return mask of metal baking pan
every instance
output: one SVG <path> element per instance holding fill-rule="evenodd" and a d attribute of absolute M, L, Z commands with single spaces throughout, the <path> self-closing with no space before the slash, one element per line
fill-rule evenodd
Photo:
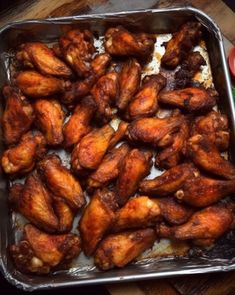
<path fill-rule="evenodd" d="M 108 27 L 120 24 L 134 31 L 141 31 L 162 34 L 176 31 L 180 25 L 189 20 L 197 20 L 203 24 L 203 35 L 209 55 L 214 85 L 220 96 L 218 106 L 221 111 L 227 114 L 230 120 L 231 136 L 231 145 L 230 155 L 233 162 L 235 161 L 235 152 L 233 156 L 231 151 L 235 149 L 235 108 L 231 91 L 231 85 L 228 72 L 221 33 L 216 24 L 204 13 L 192 7 L 185 7 L 181 8 L 144 10 L 136 11 L 54 18 L 42 20 L 31 20 L 11 23 L 0 30 L 0 88 L 10 77 L 10 70 L 11 50 L 22 42 L 36 40 L 44 41 L 48 43 L 55 41 L 65 31 L 72 27 L 88 28 L 102 36 Z M 84 263 L 75 262 L 69 270 L 58 271 L 45 276 L 29 275 L 23 274 L 16 270 L 8 254 L 7 247 L 16 240 L 14 217 L 10 212 L 8 205 L 7 180 L 2 175 L 0 182 L 0 270 L 8 281 L 17 287 L 30 291 L 36 290 L 79 285 L 131 281 L 144 279 L 170 277 L 180 275 L 235 270 L 235 234 L 231 232 L 219 240 L 214 248 L 200 253 L 193 251 L 188 257 L 180 257 L 172 256 L 165 258 L 159 258 L 147 257 L 129 265 L 122 269 L 114 269 L 106 272 L 100 271 L 91 264 L 86 264 L 85 256 L 80 259 Z M 0 135 L 0 153 L 4 150 Z M 2 105 L 0 111 L 2 112 Z"/>

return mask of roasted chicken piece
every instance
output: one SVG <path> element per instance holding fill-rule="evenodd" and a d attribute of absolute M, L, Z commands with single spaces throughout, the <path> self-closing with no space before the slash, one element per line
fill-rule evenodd
<path fill-rule="evenodd" d="M 34 117 L 33 109 L 31 105 L 23 95 L 21 95 L 20 91 L 16 88 L 9 86 L 5 86 L 3 89 L 3 95 L 6 101 L 6 106 L 2 118 L 2 123 L 3 137 L 5 144 L 9 145 L 17 143 L 20 139 L 22 135 L 28 131 L 33 123 Z"/>
<path fill-rule="evenodd" d="M 35 98 L 48 96 L 63 92 L 65 88 L 70 82 L 64 82 L 64 81 L 54 77 L 44 76 L 41 74 L 37 72 L 32 70 L 27 70 L 29 71 L 24 71 L 20 72 L 17 74 L 15 82 L 16 84 L 24 94 L 31 97 L 35 97 Z"/>
<path fill-rule="evenodd" d="M 124 63 L 124 64 L 121 71 L 119 76 L 120 90 L 119 95 L 116 100 L 116 104 L 119 110 L 125 110 L 129 103 L 133 98 L 139 87 L 141 78 L 141 67 L 139 63 L 138 63 L 136 59 L 131 59 Z"/>
<path fill-rule="evenodd" d="M 82 246 L 84 253 L 88 256 L 92 255 L 104 235 L 110 228 L 113 224 L 115 219 L 115 211 L 117 210 L 118 206 L 115 199 L 115 194 L 108 190 L 109 189 L 104 188 L 104 189 L 96 191 L 87 207 L 84 209 L 83 214 L 79 222 L 79 230 L 81 235 L 82 241 Z"/>
<path fill-rule="evenodd" d="M 106 237 L 100 244 L 95 253 L 94 259 L 96 266 L 103 270 L 107 270 L 116 267 L 123 267 L 132 261 L 148 248 L 152 247 L 157 237 L 153 229 L 148 228 L 134 231 L 123 232 L 118 234 L 113 234 Z"/>
<path fill-rule="evenodd" d="M 130 199 L 123 207 L 116 212 L 115 222 L 112 227 L 112 232 L 119 232 L 126 229 L 139 228 L 144 228 L 156 225 L 156 224 L 161 218 L 161 213 L 160 208 L 157 203 L 150 199 L 146 196 L 138 196 L 138 197 Z"/>
<path fill-rule="evenodd" d="M 224 114 L 219 113 L 215 111 L 211 111 L 211 112 L 204 116 L 197 117 L 192 127 L 192 133 L 191 131 L 192 136 L 197 134 L 201 134 L 206 136 L 210 141 L 211 142 L 216 145 L 217 148 L 221 151 L 228 149 L 229 143 L 229 136 L 228 117 Z"/>
<path fill-rule="evenodd" d="M 197 176 L 198 176 L 199 172 L 198 171 L 192 164 L 185 163 L 180 165 L 179 165 L 172 168 L 166 171 L 161 175 L 153 179 L 148 179 L 141 182 L 139 187 L 139 191 L 144 194 L 149 195 L 156 197 L 161 196 L 166 196 L 171 194 L 175 192 L 182 187 L 185 182 L 187 179 L 191 179 Z"/>
<path fill-rule="evenodd" d="M 107 124 L 103 128 L 95 129 L 89 133 L 81 139 L 80 143 L 77 144 L 73 150 L 71 157 L 71 164 L 73 171 L 77 173 L 82 173 L 86 169 L 97 169 L 102 160 L 109 146 L 109 143 L 115 131 L 111 126 Z"/>
<path fill-rule="evenodd" d="M 3 169 L 6 174 L 13 175 L 22 175 L 33 170 L 36 160 L 41 159 L 45 155 L 46 151 L 45 147 L 46 143 L 44 136 L 39 132 L 34 132 L 30 131 L 23 135 L 18 145 L 5 150 L 1 158 L 1 164 Z"/>
<path fill-rule="evenodd" d="M 222 157 L 219 151 L 213 143 L 206 137 L 202 135 L 198 134 L 190 138 L 187 145 L 187 154 L 191 159 L 199 168 L 215 175 L 220 176 L 226 179 L 235 179 L 235 166 L 230 162 Z"/>
<path fill-rule="evenodd" d="M 104 157 L 101 163 L 97 169 L 88 177 L 87 184 L 87 190 L 91 191 L 92 189 L 103 187 L 108 184 L 112 181 L 117 178 L 120 172 L 120 166 L 124 158 L 130 150 L 127 144 L 123 143 L 120 147 L 116 148 L 114 148 L 107 153 Z"/>
<path fill-rule="evenodd" d="M 199 41 L 201 37 L 201 24 L 198 22 L 188 22 L 181 26 L 181 28 L 175 34 L 174 32 L 172 39 L 168 42 L 166 46 L 166 50 L 161 60 L 161 66 L 173 69 L 177 66 L 186 58 L 188 54 L 191 50 Z"/>
<path fill-rule="evenodd" d="M 69 78 L 72 76 L 72 72 L 70 68 L 62 61 L 56 57 L 52 49 L 48 48 L 46 44 L 39 42 L 30 42 L 21 45 L 20 50 L 16 54 L 16 59 L 21 62 L 24 66 L 32 69 L 36 69 L 42 74 L 47 75 L 51 75 L 60 77 Z"/>
<path fill-rule="evenodd" d="M 50 154 L 38 163 L 38 170 L 40 174 L 45 182 L 49 190 L 57 197 L 63 200 L 70 206 L 74 209 L 79 209 L 85 204 L 85 200 L 84 195 L 79 182 L 71 173 L 68 169 L 63 166 L 59 157 L 54 154 Z"/>
<path fill-rule="evenodd" d="M 150 169 L 152 164 L 152 153 L 149 151 L 142 151 L 137 149 L 133 149 L 129 152 L 128 152 L 120 166 L 121 173 L 119 173 L 116 186 L 117 198 L 118 204 L 121 205 L 125 204 L 128 199 L 133 195 L 134 195 L 138 187 L 141 180 L 150 173 Z"/>
<path fill-rule="evenodd" d="M 120 121 L 118 127 L 118 128 L 115 133 L 111 140 L 110 141 L 109 145 L 109 149 L 113 148 L 115 145 L 125 137 L 128 126 L 128 125 L 129 124 L 124 121 Z"/>
<path fill-rule="evenodd" d="M 48 145 L 56 146 L 57 145 L 61 144 L 63 141 L 63 123 L 65 118 L 65 114 L 60 104 L 57 100 L 53 99 L 37 99 L 35 103 L 34 102 L 34 107 L 36 118 L 36 126 L 41 130 L 45 137 Z"/>
<path fill-rule="evenodd" d="M 221 199 L 235 192 L 235 179 L 231 180 L 223 180 L 213 179 L 206 177 L 201 176 L 196 178 L 187 179 L 180 189 L 175 193 L 176 198 L 185 202 L 195 207 L 205 207 L 217 202 Z"/>
<path fill-rule="evenodd" d="M 143 80 L 141 88 L 130 103 L 128 107 L 128 115 L 131 119 L 135 119 L 141 117 L 149 117 L 155 114 L 158 108 L 158 94 L 162 88 L 164 88 L 166 84 L 166 78 L 161 75 L 162 74 L 156 74 L 158 75 L 153 75 L 145 76 Z"/>
<path fill-rule="evenodd" d="M 203 88 L 193 87 L 189 87 L 184 89 L 165 91 L 160 93 L 158 97 L 158 101 L 165 104 L 182 109 L 183 110 L 190 113 L 192 112 L 207 111 L 211 110 L 216 104 L 217 97 L 215 92 L 211 90 L 207 90 Z"/>
<path fill-rule="evenodd" d="M 96 106 L 94 102 L 91 98 L 92 97 L 87 97 L 83 99 L 83 101 L 79 104 L 78 104 L 68 121 L 63 127 L 64 143 L 65 148 L 67 148 L 71 147 L 79 142 L 82 138 L 84 136 L 91 131 L 91 127 L 90 123 L 95 111 L 96 107 Z"/>
<path fill-rule="evenodd" d="M 39 230 L 30 224 L 26 224 L 24 228 L 24 236 L 22 240 L 17 244 L 10 246 L 10 253 L 16 267 L 21 271 L 25 273 L 31 273 L 44 274 L 49 273 L 51 269 L 61 266 L 63 268 L 69 264 L 73 259 L 79 255 L 81 251 L 80 240 L 78 236 L 73 234 L 69 234 L 51 235 L 45 233 Z"/>
<path fill-rule="evenodd" d="M 53 197 L 53 208 L 55 213 L 58 218 L 58 227 L 57 232 L 62 233 L 66 233 L 71 231 L 73 225 L 73 221 L 75 216 L 75 212 L 74 211 L 66 202 L 61 199 L 54 196 Z"/>
<path fill-rule="evenodd" d="M 148 57 L 153 51 L 154 45 L 156 38 L 154 35 L 141 33 L 137 34 L 133 34 L 121 26 L 114 28 L 110 28 L 106 31 L 104 45 L 105 49 L 110 55 L 115 56 L 134 56 L 144 58 Z"/>

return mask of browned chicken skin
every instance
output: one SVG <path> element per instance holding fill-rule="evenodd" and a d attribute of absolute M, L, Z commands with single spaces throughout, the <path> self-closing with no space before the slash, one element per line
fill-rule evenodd
<path fill-rule="evenodd" d="M 25 67 L 32 68 L 36 68 L 41 74 L 50 75 L 61 77 L 68 78 L 72 75 L 72 71 L 65 63 L 55 56 L 54 52 L 45 44 L 40 42 L 30 42 L 21 45 L 20 49 L 16 55 L 16 59 L 22 63 Z"/>
<path fill-rule="evenodd" d="M 188 22 L 182 26 L 181 27 L 175 34 L 174 32 L 172 39 L 167 43 L 166 48 L 165 54 L 163 56 L 161 60 L 161 65 L 165 67 L 173 69 L 178 65 L 182 62 L 181 61 L 185 59 L 190 51 L 199 41 L 201 37 L 201 24 L 198 22 Z"/>
<path fill-rule="evenodd" d="M 116 100 L 116 104 L 119 110 L 125 110 L 128 105 L 137 91 L 139 87 L 141 78 L 141 67 L 139 63 L 138 63 L 136 59 L 129 59 L 123 66 L 121 72 L 119 76 L 120 90 L 119 95 Z"/>
<path fill-rule="evenodd" d="M 45 147 L 46 143 L 45 139 L 40 132 L 34 132 L 30 131 L 23 135 L 18 145 L 17 145 L 6 150 L 3 154 L 1 158 L 1 164 L 3 169 L 6 174 L 13 175 L 22 175 L 33 170 L 36 160 L 41 159 L 45 155 L 46 151 Z"/>
<path fill-rule="evenodd" d="M 38 165 L 38 169 L 40 174 L 43 178 L 48 188 L 54 195 L 63 200 L 70 206 L 74 209 L 79 209 L 85 204 L 85 200 L 84 195 L 78 180 L 72 175 L 70 171 L 63 166 L 62 165 L 60 158 L 56 155 L 51 154 L 42 160 Z"/>
<path fill-rule="evenodd" d="M 53 99 L 47 100 L 49 99 L 37 99 L 35 103 L 34 102 L 34 107 L 36 118 L 36 123 L 37 127 L 41 130 L 45 137 L 48 145 L 52 145 L 53 146 L 61 144 L 63 141 L 63 129 L 62 131 L 65 114 L 60 104 L 57 100 Z"/>
<path fill-rule="evenodd" d="M 93 196 L 89 204 L 85 209 L 81 218 L 79 222 L 79 230 L 81 234 L 82 242 L 82 246 L 84 253 L 88 256 L 92 255 L 96 248 L 99 242 L 100 242 L 104 235 L 110 228 L 113 224 L 115 219 L 115 212 L 118 207 L 115 199 L 115 195 L 107 189 L 103 189 L 101 190 L 97 190 Z"/>
<path fill-rule="evenodd" d="M 235 179 L 235 166 L 230 162 L 222 157 L 219 151 L 214 144 L 210 142 L 210 141 L 207 137 L 200 135 L 195 135 L 189 139 L 187 146 L 187 154 L 191 159 L 199 168 L 215 175 L 220 176 L 226 179 Z"/>
<path fill-rule="evenodd" d="M 173 90 L 161 92 L 158 98 L 159 102 L 175 107 L 176 107 L 191 113 L 191 112 L 206 111 L 211 110 L 216 104 L 216 97 L 215 92 L 210 91 L 203 88 L 191 87 L 186 88 L 177 90 Z"/>
<path fill-rule="evenodd" d="M 81 251 L 80 241 L 79 237 L 73 234 L 50 235 L 43 232 L 39 230 L 30 224 L 26 224 L 24 228 L 24 236 L 22 240 L 17 244 L 10 246 L 10 252 L 12 257 L 15 265 L 19 270 L 25 273 L 32 273 L 43 274 L 48 273 L 54 267 L 61 265 L 66 265 L 70 263 L 72 259 L 79 255 Z"/>
<path fill-rule="evenodd" d="M 5 144 L 9 145 L 17 143 L 20 139 L 22 135 L 28 131 L 33 123 L 34 117 L 33 109 L 31 105 L 24 96 L 20 94 L 19 90 L 10 86 L 5 86 L 3 89 L 3 94 L 6 101 L 6 106 L 2 118 L 2 123 L 3 137 Z"/>
<path fill-rule="evenodd" d="M 153 75 L 145 76 L 143 80 L 141 88 L 130 103 L 128 109 L 128 114 L 131 119 L 135 119 L 141 117 L 149 117 L 155 114 L 158 108 L 158 94 L 162 88 L 164 88 L 166 84 L 166 79 L 160 74 L 156 74 L 158 75 Z"/>
<path fill-rule="evenodd" d="M 172 168 L 166 171 L 161 175 L 155 178 L 156 179 L 151 179 L 143 180 L 140 184 L 139 189 L 141 193 L 157 197 L 160 196 L 166 196 L 175 192 L 180 188 L 181 188 L 184 183 L 187 179 L 195 178 L 198 174 L 198 170 L 191 164 L 185 163 L 180 165 L 179 165 Z"/>
<path fill-rule="evenodd" d="M 62 233 L 66 233 L 71 231 L 73 225 L 73 221 L 75 216 L 75 212 L 74 211 L 66 202 L 61 199 L 57 198 L 58 197 L 53 196 L 53 205 L 54 211 L 58 219 L 59 225 L 58 223 L 58 228 L 57 232 Z"/>
<path fill-rule="evenodd" d="M 152 153 L 148 151 L 142 151 L 137 149 L 133 149 L 126 155 L 120 167 L 121 172 L 118 177 L 116 186 L 117 198 L 118 204 L 121 205 L 125 204 L 128 199 L 135 193 L 141 180 L 150 173 L 150 169 L 152 164 L 151 157 L 152 159 Z"/>
<path fill-rule="evenodd" d="M 115 133 L 111 140 L 110 141 L 109 145 L 109 149 L 113 148 L 115 145 L 125 137 L 128 126 L 128 125 L 129 124 L 124 121 L 120 121 L 118 127 L 118 128 Z"/>

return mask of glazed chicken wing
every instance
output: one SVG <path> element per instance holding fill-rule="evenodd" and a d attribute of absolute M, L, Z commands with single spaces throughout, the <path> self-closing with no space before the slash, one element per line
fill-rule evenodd
<path fill-rule="evenodd" d="M 148 151 L 143 151 L 136 149 L 132 149 L 125 157 L 123 161 L 120 166 L 121 173 L 119 173 L 116 186 L 117 198 L 118 204 L 121 205 L 125 204 L 128 199 L 135 193 L 141 180 L 150 173 L 150 169 L 152 164 L 152 153 Z"/>
<path fill-rule="evenodd" d="M 174 32 L 172 39 L 168 42 L 166 46 L 166 50 L 161 60 L 161 66 L 173 69 L 178 65 L 186 58 L 188 54 L 191 50 L 199 41 L 201 37 L 201 24 L 198 22 L 188 22 L 182 26 L 181 27 L 175 34 Z"/>
<path fill-rule="evenodd" d="M 10 246 L 10 253 L 16 267 L 21 271 L 25 273 L 30 273 L 45 274 L 55 267 L 60 265 L 66 266 L 71 262 L 73 258 L 77 257 L 81 253 L 80 241 L 79 237 L 73 234 L 50 235 L 43 232 L 39 230 L 30 224 L 26 224 L 24 228 L 24 238 L 17 244 Z"/>
<path fill-rule="evenodd" d="M 57 100 L 53 99 L 47 100 L 49 99 L 37 99 L 35 103 L 34 102 L 34 107 L 36 118 L 36 123 L 37 127 L 41 130 L 45 137 L 48 145 L 52 145 L 53 146 L 61 144 L 63 141 L 63 129 L 62 131 L 65 114 L 60 104 Z"/>
<path fill-rule="evenodd" d="M 162 74 L 158 74 L 156 75 L 152 75 L 146 76 L 143 80 L 141 88 L 130 103 L 128 109 L 128 115 L 131 119 L 135 119 L 141 117 L 149 117 L 155 114 L 158 108 L 158 94 L 162 88 L 164 88 L 166 84 L 166 78 L 161 75 Z"/>
<path fill-rule="evenodd" d="M 30 131 L 23 135 L 18 145 L 5 150 L 1 158 L 1 164 L 3 169 L 6 174 L 11 175 L 22 175 L 33 170 L 35 165 L 35 161 L 42 158 L 46 152 L 46 147 L 45 149 L 46 142 L 44 136 L 39 132 L 34 132 Z"/>
<path fill-rule="evenodd" d="M 123 267 L 132 261 L 140 255 L 144 251 L 149 248 L 153 246 L 154 242 L 156 239 L 156 235 L 153 229 L 148 228 L 134 231 L 123 232 L 118 234 L 114 234 L 110 235 L 102 241 L 95 253 L 95 265 L 101 269 L 106 270 L 110 269 L 114 267 Z"/>
<path fill-rule="evenodd" d="M 99 242 L 100 242 L 104 235 L 110 228 L 113 224 L 115 219 L 115 211 L 118 207 L 115 199 L 115 195 L 107 189 L 97 190 L 93 196 L 89 204 L 85 209 L 81 218 L 79 222 L 79 230 L 81 234 L 82 242 L 82 246 L 84 253 L 88 256 L 92 255 L 96 248 Z"/>
<path fill-rule="evenodd" d="M 70 206 L 74 209 L 78 209 L 82 207 L 85 203 L 85 199 L 79 181 L 72 175 L 70 171 L 63 166 L 60 159 L 57 155 L 49 155 L 41 161 L 40 161 L 38 165 L 38 169 L 40 174 L 43 178 L 48 188 L 54 195 L 63 200 Z"/>
<path fill-rule="evenodd" d="M 6 101 L 6 106 L 2 118 L 2 123 L 3 137 L 5 144 L 9 145 L 17 143 L 23 134 L 29 130 L 33 122 L 34 118 L 33 108 L 26 98 L 20 94 L 19 90 L 10 86 L 5 86 L 3 89 L 3 94 Z"/>
<path fill-rule="evenodd" d="M 31 68 L 35 68 L 42 74 L 47 75 L 51 75 L 60 77 L 69 78 L 72 74 L 71 70 L 65 63 L 55 56 L 54 52 L 47 45 L 40 42 L 30 42 L 28 43 L 22 44 L 20 49 L 16 55 L 16 59 L 22 63 L 26 67 Z"/>
<path fill-rule="evenodd" d="M 191 113 L 192 112 L 207 111 L 212 109 L 216 104 L 216 96 L 215 92 L 207 90 L 203 88 L 191 87 L 190 87 L 182 89 L 166 91 L 162 92 L 161 93 L 158 98 L 159 102 L 175 107 L 179 108 L 186 111 L 187 112 Z"/>

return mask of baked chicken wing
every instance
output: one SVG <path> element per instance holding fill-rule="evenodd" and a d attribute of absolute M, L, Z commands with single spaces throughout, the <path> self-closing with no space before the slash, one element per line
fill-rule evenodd
<path fill-rule="evenodd" d="M 75 212 L 74 211 L 65 201 L 61 199 L 56 197 L 53 194 L 53 208 L 55 213 L 58 218 L 58 227 L 57 232 L 62 233 L 66 233 L 71 231 L 73 225 L 73 221 L 75 216 Z"/>
<path fill-rule="evenodd" d="M 120 121 L 117 129 L 115 132 L 115 133 L 111 139 L 109 145 L 109 149 L 113 148 L 120 141 L 125 137 L 128 126 L 128 123 L 124 121 Z"/>

